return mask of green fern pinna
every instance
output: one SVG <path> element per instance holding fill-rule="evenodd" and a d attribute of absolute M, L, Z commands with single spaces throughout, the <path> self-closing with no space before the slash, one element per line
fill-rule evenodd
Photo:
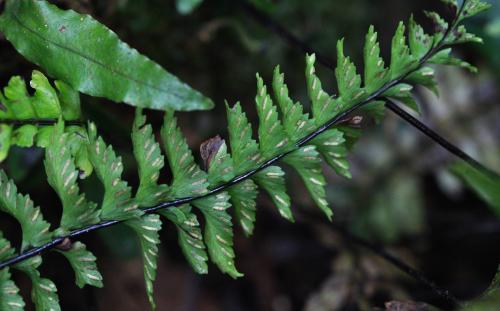
<path fill-rule="evenodd" d="M 331 220 L 334 215 L 326 199 L 325 187 L 326 181 L 322 171 L 323 160 L 340 175 L 351 178 L 347 156 L 350 147 L 360 133 L 344 121 L 347 113 L 358 110 L 378 120 L 383 118 L 385 99 L 391 98 L 404 102 L 409 108 L 418 109 L 410 91 L 417 84 L 438 92 L 432 64 L 456 65 L 475 71 L 474 67 L 451 56 L 451 46 L 460 43 L 482 41 L 459 24 L 465 19 L 487 9 L 488 5 L 478 0 L 465 0 L 459 6 L 456 0 L 442 0 L 457 15 L 448 23 L 435 12 L 427 13 L 438 30 L 433 34 L 426 34 L 421 26 L 411 17 L 407 27 L 401 21 L 393 37 L 390 62 L 387 66 L 380 55 L 380 48 L 374 28 L 369 27 L 364 50 L 364 74 L 359 75 L 351 59 L 344 55 L 344 39 L 338 41 L 336 75 L 338 96 L 327 94 L 315 72 L 315 55 L 306 56 L 305 74 L 312 112 L 306 113 L 302 104 L 291 100 L 283 72 L 276 66 L 270 90 L 258 74 L 255 102 L 259 120 L 257 141 L 252 136 L 252 127 L 239 103 L 226 105 L 228 128 L 228 142 L 218 137 L 208 140 L 201 148 L 205 171 L 197 164 L 176 121 L 173 111 L 211 108 L 211 102 L 148 59 L 118 40 L 115 34 L 89 16 L 62 10 L 44 1 L 26 0 L 9 0 L 0 19 L 0 29 L 19 52 L 57 79 L 53 86 L 41 72 L 34 71 L 30 84 L 35 93 L 31 97 L 22 78 L 12 77 L 0 97 L 4 109 L 0 111 L 0 159 L 6 159 L 11 145 L 46 148 L 44 163 L 48 182 L 61 200 L 62 214 L 59 224 L 50 224 L 44 220 L 41 211 L 28 196 L 18 193 L 16 186 L 5 173 L 0 172 L 0 210 L 15 218 L 22 227 L 22 247 L 15 251 L 0 231 L 0 310 L 22 310 L 25 304 L 11 278 L 12 268 L 26 273 L 32 281 L 32 298 L 37 310 L 59 310 L 57 290 L 54 282 L 41 276 L 38 269 L 42 262 L 42 252 L 51 248 L 66 258 L 74 272 L 77 285 L 103 287 L 103 281 L 94 256 L 83 243 L 74 241 L 80 234 L 121 222 L 136 233 L 141 245 L 147 294 L 154 309 L 153 289 L 162 223 L 173 223 L 178 233 L 178 243 L 188 262 L 197 273 L 207 274 L 209 259 L 223 272 L 235 278 L 243 276 L 237 269 L 233 247 L 233 223 L 237 223 L 248 237 L 253 234 L 256 217 L 256 199 L 260 191 L 267 193 L 284 219 L 294 222 L 290 198 L 286 191 L 284 171 L 278 164 L 279 160 L 295 169 L 319 209 Z M 81 117 L 79 92 L 138 106 L 131 136 L 134 154 L 138 165 L 140 183 L 135 193 L 122 178 L 123 161 L 98 133 L 96 126 L 91 121 L 87 125 L 77 122 Z M 78 179 L 94 174 L 104 186 L 103 202 L 92 202 L 79 190 Z M 163 152 L 142 112 L 142 107 L 166 110 L 161 131 Z M 76 48 L 70 47 L 61 26 L 63 20 L 65 29 L 82 27 L 93 33 Z M 158 184 L 160 174 L 164 174 L 165 159 L 174 179 L 170 185 Z M 72 66 L 58 64 L 43 54 L 66 58 Z M 117 46 L 115 55 L 103 56 L 102 47 Z M 99 38 L 101 45 L 87 41 Z M 131 77 L 131 71 L 143 76 Z M 203 217 L 203 229 L 197 217 Z M 126 70 L 120 62 L 128 62 Z"/>

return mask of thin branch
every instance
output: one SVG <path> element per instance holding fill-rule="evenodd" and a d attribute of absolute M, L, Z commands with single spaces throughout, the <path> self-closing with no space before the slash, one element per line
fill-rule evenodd
<path fill-rule="evenodd" d="M 489 169 L 467 154 L 455 145 L 450 142 L 443 137 L 435 131 L 428 127 L 410 114 L 404 110 L 390 99 L 386 99 L 385 106 L 397 115 L 416 128 L 435 142 L 447 150 L 451 153 L 464 161 L 473 167 L 490 177 L 495 178 L 499 178 L 499 175 L 495 172 Z"/>
<path fill-rule="evenodd" d="M 379 245 L 373 244 L 350 233 L 349 231 L 342 227 L 332 223 L 329 227 L 341 234 L 345 238 L 356 244 L 369 250 L 376 254 L 378 256 L 384 259 L 403 272 L 409 275 L 421 283 L 425 285 L 437 294 L 448 301 L 452 302 L 456 306 L 461 306 L 462 304 L 458 298 L 457 298 L 448 290 L 439 286 L 429 279 L 421 272 L 412 267 L 397 257 L 393 255 Z"/>
<path fill-rule="evenodd" d="M 246 1 L 241 1 L 241 5 L 246 12 L 263 26 L 267 28 L 284 40 L 290 45 L 306 53 L 314 53 L 319 63 L 331 70 L 335 69 L 334 61 L 313 48 L 293 34 L 280 24 L 264 12 L 260 10 L 250 3 Z M 499 178 L 499 175 L 474 159 L 462 150 L 453 144 L 421 122 L 407 113 L 392 101 L 382 98 L 386 103 L 387 108 L 405 121 L 418 129 L 437 143 L 456 156 L 471 165 L 475 168 L 491 177 Z M 448 29 L 441 43 L 435 46 L 431 51 L 440 49 L 443 42 L 447 35 L 456 25 L 456 17 L 455 20 Z M 422 64 L 428 60 L 433 55 L 435 51 L 424 56 Z M 461 8 L 457 15 L 458 17 L 463 9 L 463 3 Z M 403 79 L 398 79 L 399 84 Z"/>
<path fill-rule="evenodd" d="M 341 235 L 345 239 L 360 247 L 367 249 L 394 266 L 401 271 L 409 275 L 432 290 L 434 292 L 441 297 L 450 302 L 457 307 L 462 305 L 461 301 L 453 295 L 450 291 L 439 286 L 429 279 L 425 277 L 423 273 L 407 264 L 399 258 L 389 252 L 382 246 L 371 242 L 355 235 L 343 226 L 335 223 L 331 223 L 324 227 L 329 230 L 334 231 Z M 308 211 L 308 209 L 303 208 L 298 216 L 300 216 L 300 219 L 310 224 L 317 223 L 317 218 L 318 216 Z"/>

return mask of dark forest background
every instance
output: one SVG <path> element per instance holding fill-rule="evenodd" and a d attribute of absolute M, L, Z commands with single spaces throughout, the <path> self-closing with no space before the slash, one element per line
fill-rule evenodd
<path fill-rule="evenodd" d="M 359 247 L 336 230 L 341 227 L 371 242 L 384 245 L 387 249 L 463 300 L 474 298 L 488 286 L 500 262 L 500 221 L 489 207 L 447 170 L 456 158 L 387 111 L 385 119 L 378 127 L 366 119 L 362 124 L 365 133 L 350 156 L 353 177 L 349 180 L 336 176 L 330 169 L 326 170 L 329 183 L 327 193 L 335 214 L 332 226 L 315 208 L 298 176 L 291 171 L 287 183 L 298 222 L 292 224 L 281 218 L 266 196 L 259 197 L 255 236 L 246 239 L 238 227 L 235 234 L 236 264 L 245 277 L 235 280 L 220 273 L 212 264 L 209 275 L 197 276 L 183 258 L 173 226 L 166 224 L 161 232 L 162 239 L 155 292 L 159 310 L 370 310 L 392 300 L 423 301 L 446 310 L 451 306 L 430 290 L 365 249 Z M 280 65 L 293 96 L 307 105 L 304 55 L 258 24 L 235 0 L 207 0 L 190 15 L 178 14 L 173 0 L 147 0 L 74 1 L 53 1 L 61 6 L 90 14 L 118 33 L 121 38 L 215 101 L 217 107 L 211 111 L 179 114 L 181 126 L 192 148 L 198 150 L 200 143 L 218 134 L 227 138 L 224 101 L 240 101 L 252 120 L 257 120 L 253 100 L 256 88 L 255 73 L 259 72 L 269 83 L 275 65 Z M 500 170 L 500 2 L 491 0 L 495 8 L 469 22 L 469 29 L 484 38 L 485 44 L 460 46 L 455 53 L 480 68 L 476 76 L 457 68 L 439 67 L 437 71 L 441 96 L 437 98 L 425 89 L 415 90 L 422 110 L 422 120 L 488 166 Z M 346 51 L 362 69 L 362 48 L 366 31 L 371 23 L 378 29 L 384 56 L 388 59 L 391 38 L 399 20 L 408 20 L 411 13 L 426 26 L 423 9 L 444 11 L 438 0 L 414 1 L 410 0 L 276 0 L 266 7 L 267 13 L 323 54 L 335 58 L 336 40 L 345 37 Z M 144 288 L 141 258 L 135 236 L 124 227 L 118 226 L 85 236 L 85 242 L 98 258 L 98 265 L 103 273 L 105 288 L 79 290 L 74 283 L 71 269 L 58 254 L 48 254 L 41 271 L 58 285 L 63 310 L 149 310 Z M 134 108 L 89 97 L 82 97 L 84 115 L 96 122 L 106 141 L 113 144 L 126 163 L 125 178 L 133 185 L 138 184 L 130 137 Z M 42 162 L 43 150 L 15 148 L 2 166 L 17 182 L 21 191 L 30 194 L 50 221 L 57 222 L 60 211 L 58 200 L 47 184 Z M 20 75 L 28 80 L 35 66 L 23 59 L 4 38 L 0 38 L 0 80 L 4 86 L 11 75 Z M 9 239 L 19 241 L 15 222 L 2 215 L 1 226 Z M 326 89 L 333 93 L 334 77 L 332 72 L 318 64 L 317 69 Z M 82 182 L 84 190 L 98 197 L 101 190 L 91 178 Z M 150 111 L 146 114 L 156 129 L 161 128 L 161 112 Z M 16 273 L 16 281 L 26 296 L 31 283 Z"/>

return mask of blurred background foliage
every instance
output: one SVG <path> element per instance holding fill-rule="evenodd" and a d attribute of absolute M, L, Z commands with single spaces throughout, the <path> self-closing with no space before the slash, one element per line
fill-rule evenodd
<path fill-rule="evenodd" d="M 368 119 L 361 124 L 364 134 L 351 155 L 353 179 L 347 181 L 328 170 L 328 197 L 334 208 L 334 222 L 359 236 L 383 245 L 464 300 L 474 298 L 486 289 L 500 260 L 500 221 L 492 210 L 449 169 L 456 158 L 387 111 L 385 120 L 377 127 Z M 212 266 L 208 276 L 198 276 L 191 271 L 178 248 L 174 229 L 167 225 L 163 231 L 156 293 L 159 310 L 370 310 L 375 307 L 390 310 L 390 301 L 421 301 L 448 310 L 450 306 L 430 291 L 372 254 L 353 245 L 321 218 L 309 219 L 311 203 L 297 175 L 289 174 L 288 186 L 295 200 L 296 224 L 287 223 L 272 209 L 266 197 L 260 197 L 255 236 L 248 239 L 238 230 L 235 238 L 237 265 L 246 277 L 235 281 L 223 275 Z M 275 65 L 280 64 L 293 97 L 307 105 L 303 54 L 291 48 L 248 16 L 236 0 L 191 1 L 155 0 L 60 0 L 54 2 L 64 7 L 91 14 L 119 34 L 122 39 L 216 101 L 214 111 L 180 114 L 180 124 L 194 150 L 205 140 L 218 134 L 225 137 L 226 122 L 223 101 L 241 101 L 250 118 L 254 120 L 255 73 L 259 72 L 269 82 Z M 491 0 L 494 9 L 469 22 L 470 29 L 484 38 L 485 44 L 460 46 L 456 53 L 479 68 L 478 76 L 455 68 L 438 67 L 440 98 L 423 89 L 416 89 L 423 121 L 493 169 L 500 170 L 500 2 Z M 383 54 L 388 60 L 390 40 L 399 20 L 407 20 L 412 12 L 425 26 L 422 9 L 444 11 L 438 0 L 334 0 L 260 0 L 255 3 L 294 33 L 324 54 L 335 57 L 335 40 L 346 37 L 346 51 L 362 69 L 362 48 L 367 27 L 373 23 L 379 32 Z M 87 288 L 82 292 L 77 289 L 59 257 L 51 253 L 42 270 L 59 285 L 63 310 L 144 310 L 149 308 L 143 289 L 142 266 L 137 243 L 126 227 L 117 226 L 85 237 L 88 247 L 96 253 L 105 281 L 104 289 Z M 116 146 L 125 163 L 125 178 L 133 185 L 137 184 L 136 168 L 131 152 L 130 133 L 134 109 L 88 97 L 82 97 L 84 114 L 96 122 L 106 140 Z M 49 190 L 41 163 L 42 150 L 15 148 L 2 166 L 17 182 L 22 192 L 30 193 L 50 221 L 55 221 L 60 213 L 55 194 Z M 0 43 L 0 81 L 4 86 L 11 75 L 21 75 L 27 80 L 34 66 L 24 60 L 2 37 Z M 16 222 L 2 214 L 0 224 L 9 239 L 16 241 Z M 318 66 L 318 72 L 326 89 L 333 93 L 333 72 Z M 102 193 L 93 178 L 82 180 L 84 190 L 98 198 Z M 150 111 L 147 115 L 158 131 L 162 118 L 161 112 Z M 25 295 L 28 291 L 29 282 L 16 274 Z M 188 15 L 190 5 L 195 7 Z"/>

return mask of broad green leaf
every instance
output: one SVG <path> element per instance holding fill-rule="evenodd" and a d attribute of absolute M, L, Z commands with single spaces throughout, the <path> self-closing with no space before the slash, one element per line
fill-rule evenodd
<path fill-rule="evenodd" d="M 203 1 L 204 0 L 176 0 L 176 3 L 177 11 L 182 14 L 188 14 L 190 13 L 200 5 Z"/>
<path fill-rule="evenodd" d="M 344 55 L 343 38 L 337 42 L 337 67 L 335 71 L 338 86 L 339 96 L 338 100 L 341 104 L 343 110 L 362 100 L 366 92 L 361 87 L 361 77 L 357 74 L 355 65 L 351 62 L 350 58 Z"/>
<path fill-rule="evenodd" d="M 284 81 L 284 74 L 281 74 L 279 66 L 277 66 L 274 71 L 273 80 L 273 90 L 283 117 L 283 123 L 284 129 L 290 141 L 295 142 L 302 138 L 314 130 L 314 121 L 309 119 L 309 114 L 303 114 L 303 106 L 299 103 L 293 103 L 288 94 L 288 88 Z"/>
<path fill-rule="evenodd" d="M 106 220 L 124 220 L 140 216 L 143 212 L 138 208 L 138 204 L 133 201 L 131 197 L 131 189 L 126 182 L 121 179 L 123 168 L 121 157 L 117 157 L 111 145 L 107 146 L 102 138 L 97 136 L 97 130 L 94 124 L 90 123 L 88 128 L 89 142 L 87 148 L 90 160 L 94 167 L 97 175 L 104 187 L 104 196 L 101 209 L 101 219 Z"/>
<path fill-rule="evenodd" d="M 0 270 L 0 310 L 23 311 L 25 304 L 22 298 L 19 294 L 19 290 L 15 283 L 11 279 L 11 275 L 8 268 L 3 268 L 5 269 Z M 2 232 L 0 230 L 0 261 L 4 261 L 14 255 L 15 251 L 7 240 L 3 238 Z"/>
<path fill-rule="evenodd" d="M 343 176 L 347 178 L 352 178 L 351 174 L 349 170 L 349 163 L 347 159 L 347 149 L 345 145 L 345 140 L 343 132 L 337 129 L 329 129 L 318 136 L 311 141 L 312 144 L 314 144 L 325 160 L 338 174 Z"/>
<path fill-rule="evenodd" d="M 33 202 L 28 196 L 23 196 L 17 192 L 17 188 L 13 181 L 8 179 L 7 175 L 2 171 L 0 171 L 0 210 L 9 214 L 17 220 L 21 226 L 23 234 L 21 250 L 25 251 L 29 246 L 40 246 L 51 239 L 51 234 L 49 231 L 50 225 L 44 220 L 39 207 L 34 207 Z"/>
<path fill-rule="evenodd" d="M 465 181 L 465 183 L 477 193 L 481 199 L 485 201 L 497 215 L 500 215 L 500 178 L 491 177 L 483 173 L 472 167 L 468 164 L 464 162 L 458 162 L 451 166 L 452 171 Z"/>
<path fill-rule="evenodd" d="M 337 114 L 341 112 L 342 108 L 338 101 L 331 97 L 322 88 L 321 80 L 316 76 L 314 64 L 316 58 L 314 54 L 306 56 L 306 72 L 305 72 L 307 83 L 308 94 L 312 104 L 312 112 L 316 126 L 321 126 Z"/>
<path fill-rule="evenodd" d="M 242 227 L 243 231 L 247 237 L 253 234 L 254 229 L 254 225 L 256 218 L 256 199 L 258 194 L 257 185 L 250 179 L 248 179 L 236 185 L 229 188 L 228 192 L 231 198 L 230 200 L 235 210 L 235 214 L 236 220 L 240 225 Z"/>
<path fill-rule="evenodd" d="M 79 228 L 99 222 L 99 211 L 96 204 L 87 200 L 84 194 L 80 193 L 79 187 L 77 181 L 78 175 L 69 146 L 68 134 L 64 132 L 64 123 L 60 121 L 54 128 L 51 138 L 51 142 L 47 148 L 44 163 L 49 184 L 54 189 L 62 203 L 62 209 L 63 209 L 60 226 L 60 230 L 65 231 Z"/>
<path fill-rule="evenodd" d="M 103 287 L 102 278 L 100 273 L 97 268 L 96 262 L 96 258 L 91 252 L 86 250 L 86 246 L 80 242 L 74 242 L 69 250 L 57 250 L 66 257 L 72 267 L 75 274 L 76 283 L 79 288 L 82 288 L 86 285 L 90 285 L 96 287 Z"/>
<path fill-rule="evenodd" d="M 389 71 L 385 67 L 384 61 L 380 56 L 380 47 L 377 38 L 378 35 L 374 28 L 373 24 L 369 29 L 369 30 L 366 36 L 364 50 L 364 62 L 365 66 L 364 73 L 364 79 L 365 89 L 368 94 L 370 94 L 382 87 L 386 83 L 388 82 L 389 74 L 388 76 Z"/>
<path fill-rule="evenodd" d="M 153 289 L 154 291 L 153 283 L 156 277 L 157 262 L 158 254 L 158 246 L 160 242 L 158 231 L 160 231 L 162 223 L 161 224 L 160 216 L 156 214 L 144 215 L 140 218 L 130 220 L 124 223 L 133 229 L 139 237 L 144 265 L 144 276 L 149 302 L 153 309 L 157 308 L 154 300 Z"/>
<path fill-rule="evenodd" d="M 287 138 L 282 125 L 278 117 L 277 109 L 267 92 L 267 88 L 264 84 L 263 79 L 257 74 L 257 94 L 255 99 L 259 121 L 259 126 L 258 131 L 260 150 L 261 153 L 265 159 L 269 159 L 276 155 L 281 153 L 288 146 L 289 142 L 288 138 Z"/>
<path fill-rule="evenodd" d="M 319 154 L 314 145 L 307 145 L 293 152 L 284 159 L 284 162 L 292 166 L 299 174 L 316 205 L 323 211 L 330 221 L 332 220 L 333 213 L 326 199 L 326 193 L 324 187 L 327 184 L 322 172 L 321 159 L 319 158 Z"/>
<path fill-rule="evenodd" d="M 205 219 L 205 229 L 204 236 L 206 245 L 211 259 L 218 267 L 221 271 L 228 274 L 234 278 L 244 276 L 236 268 L 234 262 L 235 254 L 233 248 L 233 231 L 231 217 L 227 211 L 231 206 L 227 192 L 223 192 L 201 199 L 192 202 L 203 214 Z"/>
<path fill-rule="evenodd" d="M 169 195 L 173 198 L 201 195 L 207 191 L 208 184 L 207 179 L 207 174 L 199 168 L 194 161 L 194 158 L 185 139 L 177 125 L 177 121 L 172 112 L 168 110 L 165 114 L 163 126 L 161 130 L 161 134 L 170 168 L 173 175 L 173 181 L 171 186 Z"/>
<path fill-rule="evenodd" d="M 391 75 L 391 79 L 397 79 L 416 65 L 416 61 L 415 60 L 410 53 L 410 49 L 406 44 L 405 30 L 405 26 L 403 22 L 400 22 L 397 29 L 395 34 L 392 40 L 391 59 L 390 71 Z"/>
<path fill-rule="evenodd" d="M 137 109 L 132 133 L 133 151 L 138 165 L 139 179 L 139 186 L 135 196 L 135 201 L 141 206 L 148 207 L 158 203 L 165 195 L 168 190 L 167 185 L 158 185 L 158 179 L 160 175 L 160 171 L 164 165 L 164 158 L 161 152 L 160 145 L 156 142 L 151 125 L 146 125 L 146 118 L 142 114 L 142 109 Z"/>
<path fill-rule="evenodd" d="M 214 106 L 212 102 L 149 59 L 121 41 L 115 33 L 88 15 L 79 14 L 71 10 L 64 11 L 45 1 L 29 0 L 8 0 L 4 12 L 0 18 L 0 29 L 6 37 L 23 56 L 41 67 L 50 75 L 66 82 L 78 91 L 93 96 L 104 97 L 117 102 L 124 102 L 134 106 L 164 110 L 168 108 L 178 110 L 208 109 Z"/>
<path fill-rule="evenodd" d="M 57 289 L 54 283 L 50 280 L 41 277 L 39 271 L 36 269 L 41 265 L 42 261 L 41 256 L 37 256 L 16 264 L 15 268 L 22 271 L 28 275 L 32 283 L 31 297 L 37 310 L 43 310 L 60 311 L 59 299 L 57 293 Z"/>
<path fill-rule="evenodd" d="M 180 207 L 161 210 L 158 212 L 175 224 L 178 234 L 178 241 L 185 256 L 191 266 L 197 273 L 202 274 L 208 273 L 208 264 L 207 266 L 208 257 L 206 249 L 198 220 L 195 214 L 191 212 L 191 206 L 186 204 Z"/>
<path fill-rule="evenodd" d="M 58 92 L 59 101 L 60 103 L 64 120 L 78 120 L 81 116 L 81 112 L 80 97 L 79 93 L 70 86 L 62 81 L 56 80 L 54 83 Z"/>
<path fill-rule="evenodd" d="M 228 123 L 228 128 L 231 151 L 234 167 L 234 174 L 239 175 L 252 169 L 261 162 L 261 157 L 259 151 L 259 146 L 256 141 L 252 137 L 252 128 L 244 112 L 242 112 L 241 105 L 237 102 L 231 109 L 226 102 L 226 108 Z"/>
<path fill-rule="evenodd" d="M 277 207 L 279 212 L 281 216 L 290 221 L 294 223 L 294 219 L 290 207 L 290 198 L 286 192 L 285 181 L 284 176 L 285 174 L 281 168 L 277 166 L 271 166 L 254 175 L 253 180 L 263 189 L 268 193 L 271 199 Z"/>

